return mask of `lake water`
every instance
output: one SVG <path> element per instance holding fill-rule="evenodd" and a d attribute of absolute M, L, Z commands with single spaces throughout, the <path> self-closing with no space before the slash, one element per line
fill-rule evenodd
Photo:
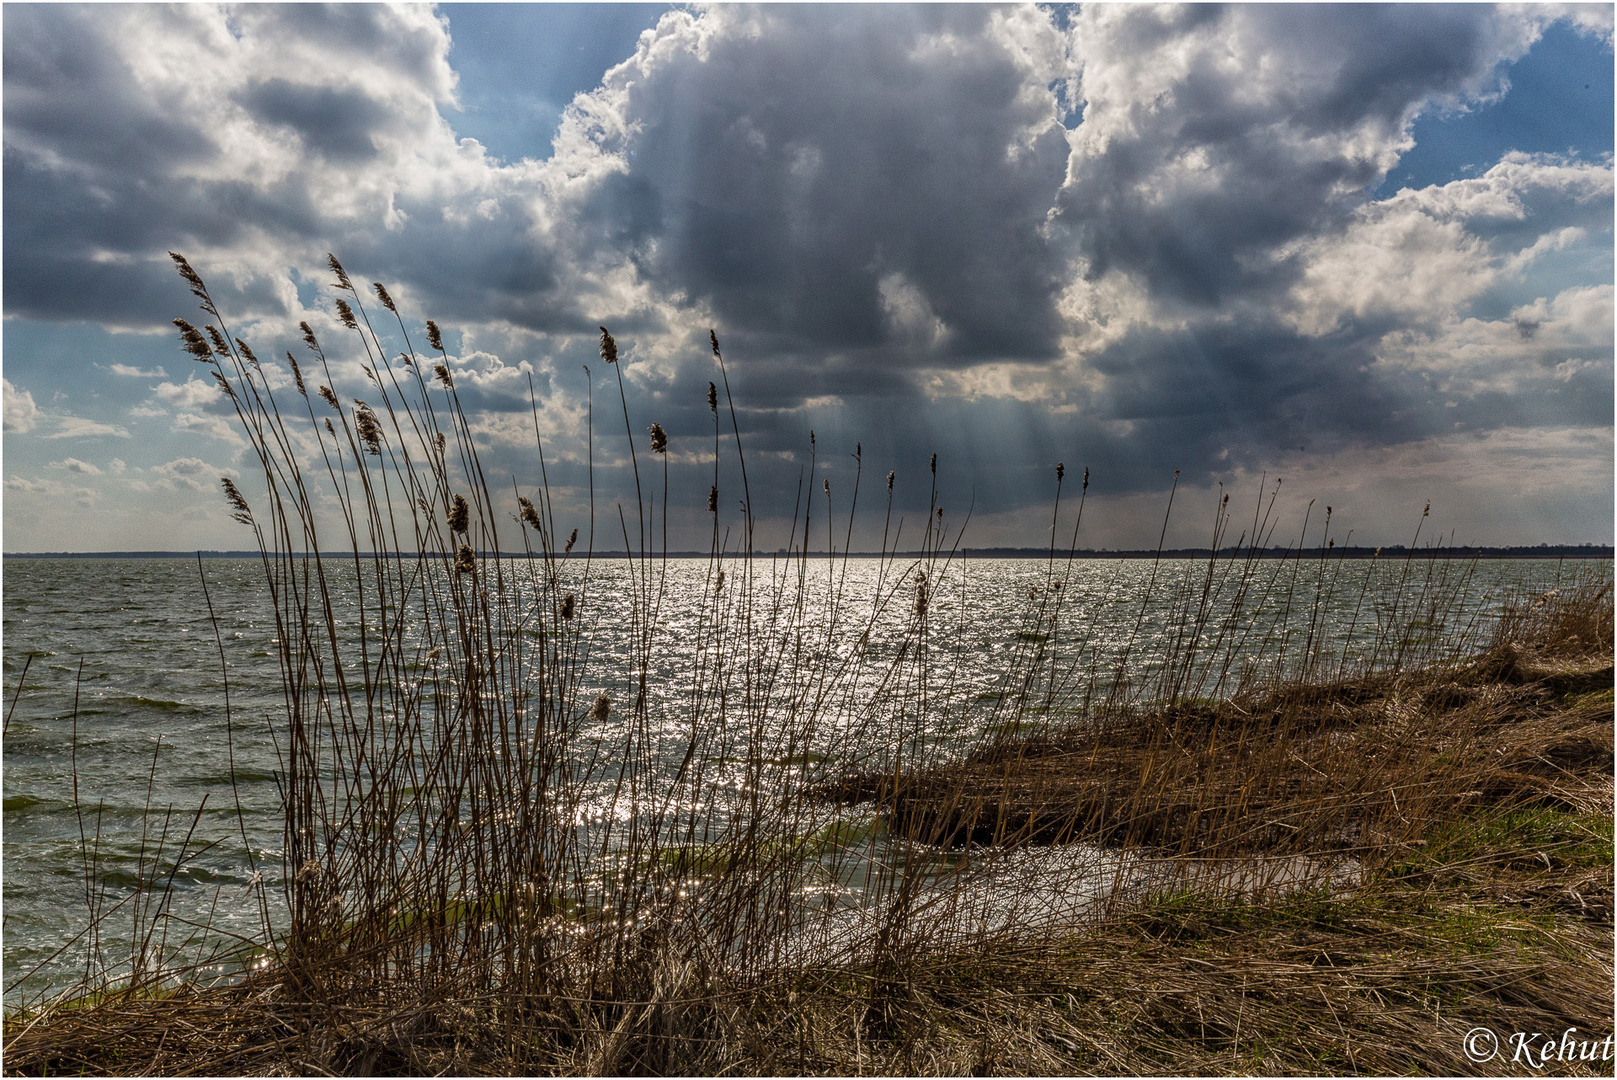
<path fill-rule="evenodd" d="M 4 742 L 4 978 L 7 1003 L 70 984 L 84 973 L 87 849 L 97 850 L 105 910 L 114 906 L 141 872 L 166 821 L 171 845 L 192 832 L 192 847 L 213 844 L 174 877 L 173 914 L 251 937 L 261 924 L 255 873 L 275 896 L 283 842 L 275 726 L 283 708 L 275 623 L 256 559 L 187 559 L 6 559 L 4 566 L 4 663 L 7 715 Z M 1317 557 L 1222 566 L 1209 585 L 1206 561 L 975 559 L 932 568 L 929 588 L 928 678 L 946 702 L 912 736 L 932 754 L 955 753 L 997 718 L 1006 672 L 1040 649 L 1053 684 L 1104 693 L 1125 654 L 1134 694 L 1148 697 L 1185 647 L 1187 618 L 1228 609 L 1241 596 L 1240 617 L 1199 620 L 1200 660 L 1173 686 L 1186 696 L 1227 693 L 1239 678 L 1315 655 L 1324 670 L 1386 656 L 1385 622 L 1414 622 L 1416 650 L 1471 647 L 1509 591 L 1545 591 L 1587 569 L 1610 575 L 1610 564 L 1523 560 L 1463 562 L 1323 561 Z M 869 765 L 890 745 L 891 732 L 853 724 L 861 703 L 879 691 L 882 663 L 846 664 L 850 656 L 897 656 L 914 613 L 914 560 L 810 559 L 803 563 L 758 563 L 763 580 L 806 584 L 801 592 L 759 589 L 750 603 L 766 605 L 808 597 L 794 621 L 760 619 L 758 627 L 832 626 L 824 641 L 797 642 L 803 665 L 850 673 L 826 706 L 830 718 L 811 750 L 835 767 Z M 680 721 L 705 654 L 703 608 L 715 569 L 705 560 L 670 560 L 658 576 L 652 669 L 647 672 L 654 743 L 665 732 L 671 755 L 681 746 Z M 580 639 L 588 649 L 578 694 L 585 706 L 601 691 L 621 701 L 632 681 L 634 583 L 624 560 L 573 561 L 562 569 L 578 591 Z M 102 949 L 127 956 L 132 920 L 118 911 L 99 929 Z M 605 787 L 584 802 L 585 816 L 608 806 Z M 611 747 L 616 714 L 597 739 Z"/>

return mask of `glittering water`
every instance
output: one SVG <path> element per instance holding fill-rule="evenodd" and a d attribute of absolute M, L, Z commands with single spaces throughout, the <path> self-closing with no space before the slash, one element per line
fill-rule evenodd
<path fill-rule="evenodd" d="M 21 680 L 4 738 L 4 977 L 7 1002 L 65 986 L 84 973 L 82 932 L 87 922 L 86 851 L 98 859 L 101 910 L 115 909 L 163 839 L 171 851 L 189 832 L 192 850 L 207 847 L 174 875 L 173 914 L 251 937 L 262 919 L 253 874 L 278 881 L 283 837 L 275 727 L 283 708 L 275 626 L 257 559 L 209 559 L 182 559 L 6 559 L 4 567 L 4 666 L 8 707 Z M 1187 649 L 1186 623 L 1202 612 L 1191 676 L 1175 684 L 1181 694 L 1227 693 L 1248 666 L 1294 663 L 1313 642 L 1326 665 L 1362 660 L 1387 644 L 1384 623 L 1413 624 L 1415 650 L 1480 634 L 1508 589 L 1550 589 L 1583 567 L 1531 560 L 1440 563 L 1279 561 L 1223 567 L 1209 588 L 1206 562 L 982 560 L 933 567 L 928 583 L 927 671 L 937 706 L 903 735 L 930 753 L 952 753 L 1000 718 L 1009 672 L 1042 651 L 1041 678 L 1066 695 L 1104 692 L 1124 658 L 1137 693 L 1149 694 Z M 862 713 L 914 629 L 914 561 L 858 559 L 759 564 L 760 574 L 779 573 L 785 591 L 758 590 L 756 605 L 803 601 L 806 615 L 791 626 L 832 628 L 782 643 L 800 666 L 828 673 L 823 716 L 803 750 L 836 767 L 868 765 L 890 749 L 895 731 Z M 715 647 L 702 606 L 714 569 L 706 560 L 671 560 L 660 573 L 649 683 L 653 742 L 677 762 L 699 670 Z M 623 692 L 633 679 L 629 609 L 636 601 L 627 562 L 597 559 L 588 570 L 568 564 L 588 651 L 579 700 Z M 1060 892 L 1048 868 L 1022 867 L 997 872 L 1010 897 Z M 114 910 L 99 929 L 101 948 L 114 959 L 129 956 L 132 911 Z M 1118 860 L 1089 853 L 1097 882 L 1120 874 Z M 614 715 L 599 736 L 610 747 L 625 721 Z M 1240 591 L 1241 619 L 1223 620 Z M 604 791 L 585 810 L 605 813 Z"/>

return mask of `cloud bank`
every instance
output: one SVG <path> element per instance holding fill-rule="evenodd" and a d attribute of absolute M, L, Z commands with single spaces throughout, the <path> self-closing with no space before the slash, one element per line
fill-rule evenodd
<path fill-rule="evenodd" d="M 404 310 L 444 323 L 478 428 L 519 472 L 530 377 L 567 472 L 582 425 L 595 326 L 609 324 L 625 348 L 633 405 L 683 440 L 706 432 L 707 328 L 717 328 L 733 366 L 744 431 L 769 488 L 794 490 L 811 426 L 836 443 L 832 475 L 849 471 L 844 448 L 916 478 L 931 451 L 945 455 L 952 502 L 977 507 L 992 542 L 1020 539 L 1015 512 L 1046 499 L 1054 461 L 1089 465 L 1100 493 L 1125 497 L 1160 491 L 1175 468 L 1197 486 L 1311 463 L 1343 485 L 1356 469 L 1432 461 L 1424 481 L 1459 498 L 1484 460 L 1459 447 L 1526 445 L 1564 466 L 1565 525 L 1611 538 L 1612 321 L 1610 156 L 1509 154 L 1447 184 L 1370 196 L 1411 145 L 1417 116 L 1481 108 L 1509 91 L 1508 71 L 1561 16 L 1610 43 L 1610 9 L 1373 6 L 803 7 L 791 5 L 672 10 L 565 112 L 552 145 L 508 164 L 454 131 L 453 8 L 355 6 L 8 8 L 5 44 L 5 306 L 7 318 L 154 334 L 191 308 L 163 252 L 185 250 L 264 355 L 294 347 L 299 318 L 338 341 L 322 258 L 335 250 L 354 274 L 385 281 Z M 127 415 L 88 420 L 35 400 L 13 357 L 6 387 L 7 440 L 103 436 L 161 422 L 208 440 L 152 469 L 237 447 L 213 390 L 170 361 L 110 364 L 119 386 L 147 385 Z M 1478 541 L 1521 539 L 1502 516 L 1477 515 Z"/>

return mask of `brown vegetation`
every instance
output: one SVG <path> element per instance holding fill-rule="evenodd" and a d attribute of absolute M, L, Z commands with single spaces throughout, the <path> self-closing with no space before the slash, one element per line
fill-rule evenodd
<path fill-rule="evenodd" d="M 1152 848 L 1186 857 L 1217 858 L 1251 853 L 1396 858 L 1455 816 L 1530 807 L 1604 815 L 1612 811 L 1612 683 L 1611 630 L 1609 585 L 1590 579 L 1560 595 L 1517 606 L 1501 621 L 1491 648 L 1467 663 L 1261 688 L 1231 700 L 1113 709 L 989 744 L 963 760 L 894 778 L 884 774 L 843 777 L 830 790 L 846 802 L 876 798 L 906 835 L 935 844 L 1097 843 Z"/>

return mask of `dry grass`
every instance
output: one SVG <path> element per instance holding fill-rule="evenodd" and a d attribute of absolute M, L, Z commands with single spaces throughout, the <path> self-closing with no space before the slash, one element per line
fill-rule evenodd
<path fill-rule="evenodd" d="M 339 1007 L 313 1010 L 269 981 L 67 1011 L 7 1043 L 7 1070 L 14 1073 L 505 1075 L 512 1073 L 746 1075 L 1390 1074 L 1529 1075 L 1534 1069 L 1466 1059 L 1462 1035 L 1478 1025 L 1500 1032 L 1608 1032 L 1613 974 L 1609 936 L 1534 913 L 1436 896 L 1427 888 L 1380 889 L 1370 894 L 1334 896 L 1311 892 L 1264 904 L 1192 893 L 1145 898 L 1091 928 L 1038 943 L 1014 939 L 910 957 L 898 980 L 861 965 L 808 969 L 738 985 L 715 982 L 687 985 L 670 975 L 644 1000 L 510 1028 L 510 1004 L 497 993 L 425 1004 L 358 997 Z M 1558 1074 L 1610 1075 L 1599 1061 L 1556 1066 Z"/>
<path fill-rule="evenodd" d="M 1441 823 L 1477 810 L 1546 807 L 1588 813 L 1612 812 L 1612 598 L 1610 582 L 1592 576 L 1556 593 L 1509 605 L 1486 652 L 1469 661 L 1326 682 L 1301 680 L 1263 687 L 1228 700 L 1098 709 L 1030 733 L 993 740 L 963 760 L 896 776 L 880 773 L 843 776 L 825 788 L 826 795 L 847 802 L 876 799 L 904 834 L 935 845 L 1097 842 L 1208 858 L 1249 853 L 1394 857 Z"/>
<path fill-rule="evenodd" d="M 1548 664 L 1516 660 L 1507 680 L 1499 677 L 1495 652 L 1466 667 L 1368 676 L 1325 685 L 1294 685 L 1239 700 L 1118 713 L 1025 740 L 988 746 L 965 761 L 901 777 L 847 777 L 836 789 L 842 798 L 890 801 L 898 828 L 926 842 L 990 844 L 1092 842 L 1121 846 L 1145 846 L 1186 856 L 1217 857 L 1249 853 L 1376 856 L 1394 855 L 1455 814 L 1484 809 L 1547 807 L 1590 813 L 1610 812 L 1612 799 L 1611 656 L 1558 657 Z"/>

